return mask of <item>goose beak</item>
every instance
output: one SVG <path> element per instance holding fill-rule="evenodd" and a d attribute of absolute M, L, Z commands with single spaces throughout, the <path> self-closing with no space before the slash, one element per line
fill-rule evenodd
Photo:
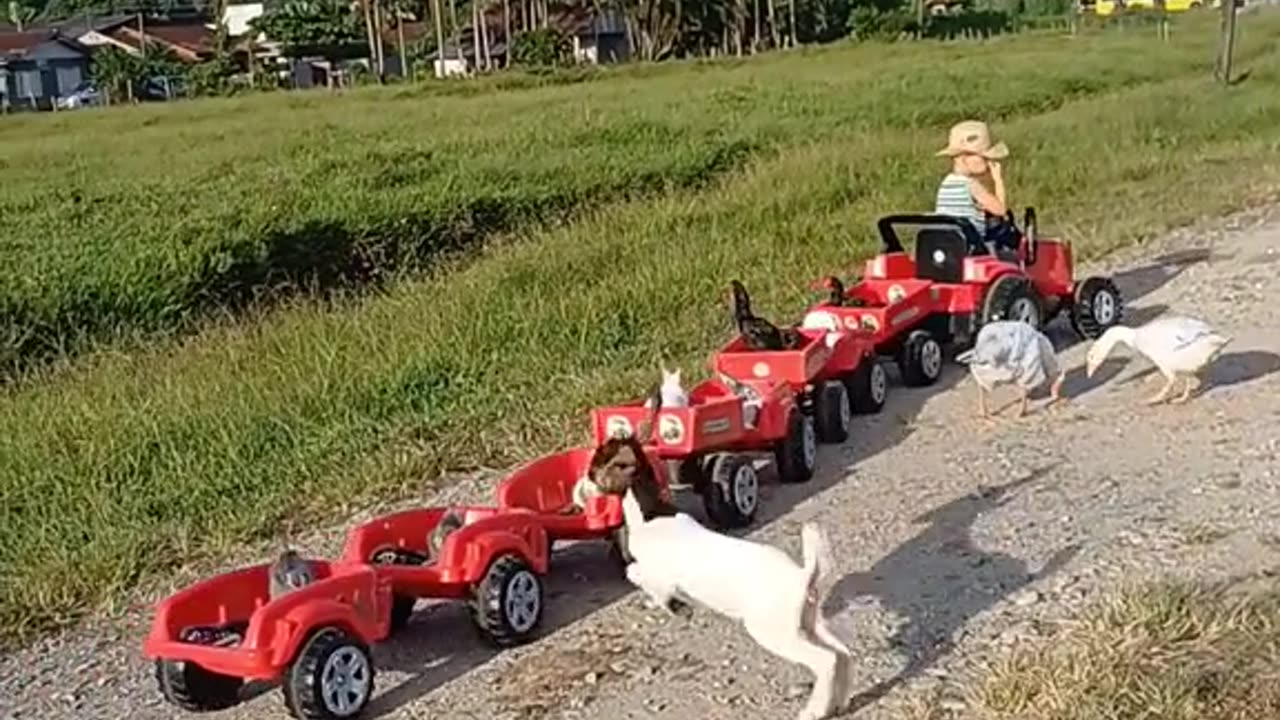
<path fill-rule="evenodd" d="M 1091 358 L 1087 361 L 1086 370 L 1086 377 L 1091 378 L 1095 373 L 1099 365 L 1097 361 Z"/>

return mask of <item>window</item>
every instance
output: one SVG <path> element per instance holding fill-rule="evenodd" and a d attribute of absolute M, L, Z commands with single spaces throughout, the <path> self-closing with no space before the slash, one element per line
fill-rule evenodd
<path fill-rule="evenodd" d="M 33 97 L 43 97 L 43 90 L 40 71 L 36 69 L 15 71 L 14 76 L 15 99 L 27 99 Z"/>
<path fill-rule="evenodd" d="M 83 76 L 80 66 L 76 65 L 61 65 L 56 67 L 57 96 L 65 96 L 75 91 L 81 84 L 83 80 Z"/>

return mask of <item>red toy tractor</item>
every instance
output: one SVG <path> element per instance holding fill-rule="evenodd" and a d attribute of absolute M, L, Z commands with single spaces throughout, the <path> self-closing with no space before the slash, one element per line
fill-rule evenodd
<path fill-rule="evenodd" d="M 658 412 L 652 449 L 666 463 L 672 485 L 691 487 L 702 496 L 707 516 L 720 528 L 745 527 L 751 523 L 758 507 L 759 481 L 750 454 L 763 452 L 772 454 L 783 482 L 804 482 L 811 478 L 816 465 L 816 439 L 812 421 L 801 411 L 792 391 L 785 382 L 756 380 L 743 383 L 741 395 L 724 382 L 712 379 L 703 382 L 689 390 L 689 407 L 664 407 Z M 592 409 L 592 423 L 595 442 L 602 443 L 618 431 L 631 433 L 649 411 L 642 399 L 627 403 Z"/>
<path fill-rule="evenodd" d="M 272 600 L 269 596 L 269 565 L 263 564 L 225 573 L 192 585 L 159 603 L 142 652 L 154 660 L 158 687 L 169 702 L 191 712 L 205 712 L 232 707 L 242 701 L 241 691 L 247 680 L 281 683 L 287 708 L 293 716 L 305 720 L 332 720 L 359 716 L 374 692 L 374 668 L 369 648 L 388 634 L 393 593 L 389 582 L 369 566 L 311 560 L 314 582 Z"/>
<path fill-rule="evenodd" d="M 838 305 L 830 299 L 811 307 L 809 313 L 831 313 L 846 327 L 870 331 L 878 353 L 895 357 L 906 385 L 932 385 L 941 374 L 943 343 L 970 343 L 984 323 L 999 320 L 1021 320 L 1039 329 L 1064 312 L 1079 335 L 1094 339 L 1121 320 L 1124 300 L 1112 279 L 1095 276 L 1076 282 L 1070 243 L 1037 237 L 1034 208 L 1027 208 L 1022 239 L 1016 252 L 992 254 L 968 221 L 944 215 L 890 215 L 877 221 L 884 252 L 867 261 L 863 280 L 845 290 Z M 915 229 L 914 257 L 904 249 L 901 236 Z"/>

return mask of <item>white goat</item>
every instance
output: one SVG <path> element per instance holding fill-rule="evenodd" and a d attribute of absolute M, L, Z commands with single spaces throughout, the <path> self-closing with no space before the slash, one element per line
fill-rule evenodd
<path fill-rule="evenodd" d="M 821 614 L 817 583 L 831 564 L 826 540 L 817 525 L 809 522 L 802 527 L 803 567 L 777 547 L 743 540 L 709 530 L 684 513 L 644 520 L 644 514 L 633 492 L 628 490 L 623 500 L 629 551 L 635 560 L 626 569 L 627 578 L 646 593 L 652 601 L 670 612 L 673 598 L 701 606 L 742 623 L 750 636 L 761 646 L 782 659 L 804 665 L 816 675 L 813 690 L 797 720 L 821 720 L 845 708 L 851 699 L 851 652 L 827 627 Z"/>

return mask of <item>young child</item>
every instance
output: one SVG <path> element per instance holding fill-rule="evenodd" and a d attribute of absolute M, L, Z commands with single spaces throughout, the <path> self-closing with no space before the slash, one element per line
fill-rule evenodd
<path fill-rule="evenodd" d="M 952 171 L 942 180 L 936 195 L 935 214 L 947 215 L 969 220 L 983 241 L 991 243 L 998 249 L 1016 250 L 1020 236 L 1007 217 L 1008 211 L 1001 162 L 1009 154 L 1005 142 L 993 143 L 989 129 L 985 122 L 969 120 L 959 123 L 951 128 L 947 146 L 936 155 L 952 157 Z M 984 254 L 988 252 L 985 246 L 970 248 L 973 254 Z M 982 179 L 989 175 L 991 188 Z"/>

